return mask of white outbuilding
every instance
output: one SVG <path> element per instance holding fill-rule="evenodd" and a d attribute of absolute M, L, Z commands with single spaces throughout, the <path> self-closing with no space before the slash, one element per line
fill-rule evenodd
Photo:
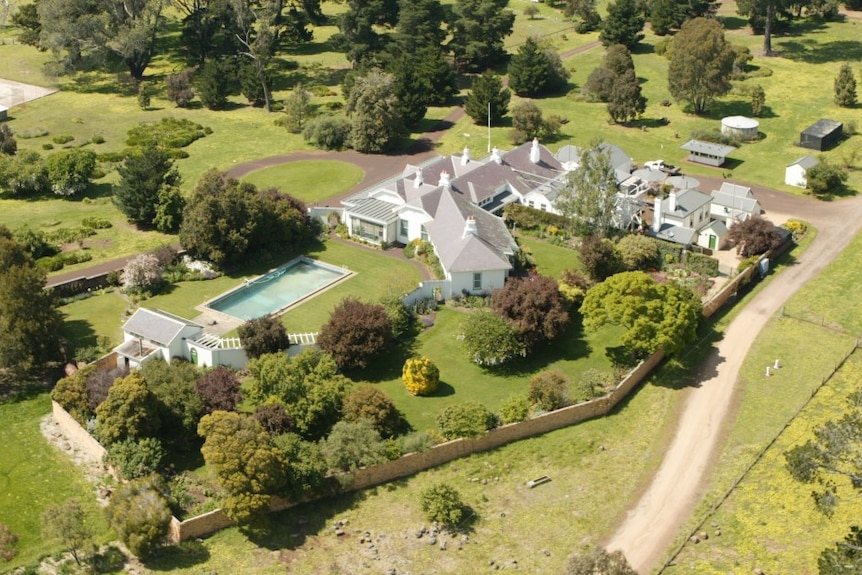
<path fill-rule="evenodd" d="M 751 140 L 757 138 L 759 127 L 759 122 L 755 119 L 743 116 L 730 116 L 722 119 L 721 124 L 721 132 L 726 135 L 732 136 L 744 140 Z"/>
<path fill-rule="evenodd" d="M 809 155 L 805 155 L 787 166 L 785 170 L 785 184 L 792 186 L 803 188 L 807 187 L 807 171 L 819 162 L 814 156 Z"/>

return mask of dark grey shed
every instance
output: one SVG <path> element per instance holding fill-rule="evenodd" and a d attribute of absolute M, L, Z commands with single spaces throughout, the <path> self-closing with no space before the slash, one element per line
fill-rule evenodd
<path fill-rule="evenodd" d="M 836 145 L 842 137 L 843 123 L 827 119 L 821 119 L 800 133 L 800 146 L 810 149 L 821 151 L 826 150 Z"/>

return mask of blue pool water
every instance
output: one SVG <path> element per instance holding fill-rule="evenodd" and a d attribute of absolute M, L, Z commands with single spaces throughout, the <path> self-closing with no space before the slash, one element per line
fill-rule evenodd
<path fill-rule="evenodd" d="M 206 306 L 217 311 L 245 320 L 257 318 L 284 309 L 299 300 L 333 283 L 349 272 L 302 258 L 289 263 L 234 290 L 223 296 L 209 302 Z"/>

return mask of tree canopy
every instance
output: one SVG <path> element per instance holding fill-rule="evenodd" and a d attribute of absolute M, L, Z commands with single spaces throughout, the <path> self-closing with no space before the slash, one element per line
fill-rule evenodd
<path fill-rule="evenodd" d="M 673 283 L 658 283 L 644 272 L 635 271 L 616 274 L 591 288 L 587 293 L 581 308 L 586 329 L 592 331 L 607 324 L 620 325 L 628 330 L 620 337 L 623 344 L 636 357 L 642 357 L 660 349 L 669 354 L 679 353 L 694 341 L 701 316 L 702 304 L 690 291 Z"/>
<path fill-rule="evenodd" d="M 394 75 L 378 69 L 372 69 L 367 74 L 357 77 L 348 94 L 346 110 L 352 121 L 352 126 L 350 138 L 352 147 L 358 151 L 369 153 L 379 153 L 391 150 L 404 131 L 404 122 L 396 95 L 396 79 Z"/>
<path fill-rule="evenodd" d="M 289 336 L 284 325 L 278 317 L 269 315 L 247 321 L 238 328 L 238 334 L 248 358 L 257 358 L 265 354 L 282 352 L 290 346 Z"/>
<path fill-rule="evenodd" d="M 814 196 L 822 198 L 828 198 L 831 196 L 841 194 L 848 179 L 848 174 L 839 166 L 830 162 L 824 155 L 818 159 L 818 163 L 806 171 L 806 191 Z"/>
<path fill-rule="evenodd" d="M 569 219 L 573 227 L 579 228 L 589 234 L 597 234 L 603 237 L 611 233 L 615 211 L 617 188 L 616 174 L 611 164 L 609 152 L 598 145 L 594 145 L 581 150 L 578 167 L 569 174 L 566 187 L 559 193 L 556 203 L 561 214 Z"/>
<path fill-rule="evenodd" d="M 737 252 L 746 257 L 762 254 L 779 246 L 782 240 L 781 234 L 775 225 L 767 219 L 757 216 L 735 224 L 729 229 L 727 240 L 736 245 Z"/>
<path fill-rule="evenodd" d="M 539 344 L 555 339 L 564 333 L 569 323 L 569 316 L 564 298 L 556 281 L 550 277 L 539 275 L 532 275 L 526 278 L 510 278 L 501 289 L 495 291 L 491 298 L 491 306 L 493 310 L 517 326 L 521 340 L 528 352 L 534 350 Z"/>
<path fill-rule="evenodd" d="M 492 71 L 488 70 L 481 75 L 475 78 L 472 87 L 465 100 L 465 111 L 473 120 L 477 124 L 486 126 L 489 122 L 490 113 L 490 125 L 498 125 L 507 113 L 511 95 L 510 89 L 503 86 L 502 79 Z"/>
<path fill-rule="evenodd" d="M 559 57 L 555 51 L 543 49 L 535 38 L 530 37 L 519 47 L 518 51 L 512 58 L 508 67 L 509 85 L 514 92 L 520 96 L 533 97 L 551 92 L 565 86 L 569 73 L 559 61 Z"/>
<path fill-rule="evenodd" d="M 671 94 L 679 101 L 687 102 L 696 114 L 702 114 L 716 98 L 728 93 L 731 88 L 730 78 L 733 67 L 734 53 L 732 46 L 726 41 L 721 25 L 717 20 L 705 18 L 696 18 L 685 22 L 673 40 L 673 51 L 668 71 L 668 84 Z"/>
<path fill-rule="evenodd" d="M 114 205 L 132 222 L 146 226 L 156 225 L 161 199 L 170 197 L 170 192 L 178 193 L 177 187 L 181 184 L 181 178 L 166 150 L 153 143 L 139 147 L 131 151 L 117 168 L 120 179 L 113 189 Z M 164 229 L 159 227 L 160 231 L 171 233 L 179 227 L 179 219 L 172 222 L 173 228 Z M 182 213 L 182 199 L 178 211 Z"/>
<path fill-rule="evenodd" d="M 341 301 L 331 313 L 328 321 L 321 327 L 318 339 L 319 348 L 331 355 L 337 365 L 344 369 L 360 369 L 366 367 L 372 358 L 384 351 L 392 342 L 392 328 L 386 310 L 379 304 L 365 303 L 351 296 Z"/>
<path fill-rule="evenodd" d="M 488 69 L 502 62 L 506 56 L 504 39 L 511 34 L 516 15 L 508 9 L 508 0 L 457 0 L 452 8 L 453 20 L 450 24 L 451 38 L 447 46 L 452 52 L 457 67 L 463 70 L 474 71 Z"/>
<path fill-rule="evenodd" d="M 645 22 L 642 8 L 633 0 L 615 0 L 608 5 L 607 15 L 603 21 L 600 34 L 600 40 L 606 46 L 621 44 L 632 50 L 644 37 L 643 30 Z"/>

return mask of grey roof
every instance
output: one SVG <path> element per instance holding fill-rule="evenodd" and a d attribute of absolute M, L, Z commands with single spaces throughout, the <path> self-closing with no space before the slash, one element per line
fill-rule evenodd
<path fill-rule="evenodd" d="M 580 160 L 580 155 L 582 151 L 582 148 L 571 145 L 565 145 L 559 149 L 555 156 L 558 161 L 562 163 L 578 163 Z"/>
<path fill-rule="evenodd" d="M 155 311 L 140 307 L 123 326 L 124 331 L 135 336 L 149 340 L 166 347 L 179 335 L 185 327 L 195 327 L 203 330 L 203 326 L 180 317 L 160 310 Z"/>
<path fill-rule="evenodd" d="M 801 133 L 817 137 L 823 137 L 828 135 L 837 130 L 841 130 L 843 126 L 842 122 L 826 119 L 821 119 L 801 132 Z"/>
<path fill-rule="evenodd" d="M 698 209 L 711 202 L 711 196 L 697 190 L 688 189 L 680 192 L 676 194 L 676 209 L 672 211 L 668 208 L 665 213 L 679 217 L 684 217 L 688 214 Z M 663 212 L 666 208 L 664 203 L 662 206 Z"/>
<path fill-rule="evenodd" d="M 691 228 L 664 223 L 658 232 L 654 232 L 653 235 L 657 238 L 684 245 L 689 245 L 693 244 L 697 235 L 697 231 Z"/>
<path fill-rule="evenodd" d="M 609 154 L 611 165 L 615 171 L 617 176 L 617 182 L 623 181 L 631 174 L 632 158 L 618 146 L 605 142 L 599 145 L 599 149 Z"/>
<path fill-rule="evenodd" d="M 697 140 L 691 140 L 681 146 L 682 149 L 696 153 L 720 157 L 725 157 L 738 148 L 736 147 Z"/>
<path fill-rule="evenodd" d="M 701 229 L 701 231 L 711 230 L 719 237 L 725 237 L 728 231 L 726 225 L 722 221 L 718 220 L 713 220 L 708 224 Z"/>
<path fill-rule="evenodd" d="M 789 167 L 798 165 L 805 170 L 807 170 L 817 165 L 818 161 L 814 156 L 810 155 L 805 155 L 787 166 Z"/>
<path fill-rule="evenodd" d="M 760 204 L 754 197 L 749 187 L 733 184 L 728 182 L 724 182 L 719 190 L 714 190 L 711 195 L 713 204 L 735 210 L 747 213 L 752 216 L 760 214 L 762 210 Z"/>
<path fill-rule="evenodd" d="M 383 223 L 390 223 L 396 220 L 398 216 L 395 211 L 398 207 L 396 204 L 375 198 L 367 198 L 356 201 L 354 206 L 350 210 L 350 214 L 360 216 L 365 219 Z"/>

